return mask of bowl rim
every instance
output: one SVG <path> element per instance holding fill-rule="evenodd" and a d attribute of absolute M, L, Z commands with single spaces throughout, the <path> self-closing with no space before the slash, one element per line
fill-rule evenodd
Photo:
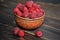
<path fill-rule="evenodd" d="M 36 20 L 40 19 L 45 16 L 45 11 L 42 16 L 34 19 L 24 18 L 19 16 L 15 14 L 14 15 L 19 18 L 21 19 L 28 20 Z"/>

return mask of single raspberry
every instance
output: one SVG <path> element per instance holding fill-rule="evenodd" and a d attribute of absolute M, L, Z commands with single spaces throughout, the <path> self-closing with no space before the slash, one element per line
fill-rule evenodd
<path fill-rule="evenodd" d="M 39 9 L 41 8 L 41 6 L 35 3 L 31 6 L 34 7 L 36 10 L 36 8 Z"/>
<path fill-rule="evenodd" d="M 40 15 L 40 17 L 45 13 L 41 12 Z"/>
<path fill-rule="evenodd" d="M 31 13 L 34 13 L 36 11 L 32 9 L 29 9 L 30 14 Z"/>
<path fill-rule="evenodd" d="M 30 18 L 32 19 L 36 18 L 36 13 L 33 14 L 33 16 L 32 14 Z"/>
<path fill-rule="evenodd" d="M 24 7 L 23 12 L 28 12 L 28 8 L 26 7 Z"/>
<path fill-rule="evenodd" d="M 19 38 L 20 37 L 24 37 L 24 31 L 23 30 L 19 30 L 18 33 Z"/>
<path fill-rule="evenodd" d="M 13 12 L 15 13 L 20 10 L 18 8 L 14 8 Z"/>
<path fill-rule="evenodd" d="M 34 3 L 31 5 L 35 8 L 37 8 L 37 4 L 35 3 Z"/>
<path fill-rule="evenodd" d="M 27 18 L 29 14 L 28 11 L 27 7 L 24 7 L 23 13 L 23 17 L 26 18 Z"/>
<path fill-rule="evenodd" d="M 32 19 L 36 18 L 36 11 L 33 10 L 30 14 L 30 18 Z"/>
<path fill-rule="evenodd" d="M 18 8 L 22 7 L 22 5 L 23 4 L 19 3 L 15 6 Z"/>
<path fill-rule="evenodd" d="M 35 6 L 39 9 L 41 8 L 41 5 L 37 4 L 39 5 Z"/>
<path fill-rule="evenodd" d="M 44 13 L 44 10 L 43 9 L 39 9 L 39 12 L 37 13 L 37 17 L 41 17 Z"/>
<path fill-rule="evenodd" d="M 18 3 L 16 7 L 20 10 L 23 11 L 23 8 L 25 6 L 20 3 Z"/>
<path fill-rule="evenodd" d="M 44 10 L 40 8 L 40 12 L 44 12 Z"/>
<path fill-rule="evenodd" d="M 37 7 L 35 10 L 37 13 L 40 12 L 40 11 Z"/>
<path fill-rule="evenodd" d="M 16 14 L 19 16 L 22 16 L 22 12 L 20 11 L 19 10 Z"/>
<path fill-rule="evenodd" d="M 37 31 L 36 34 L 37 37 L 42 37 L 43 33 L 42 35 L 42 31 Z"/>
<path fill-rule="evenodd" d="M 28 18 L 29 14 L 30 13 L 25 12 L 24 14 L 23 12 L 23 17 L 26 18 Z"/>
<path fill-rule="evenodd" d="M 41 12 L 37 13 L 37 17 L 41 17 L 43 14 L 44 13 Z"/>
<path fill-rule="evenodd" d="M 13 34 L 16 35 L 17 35 L 17 34 L 20 29 L 17 27 L 15 27 L 13 31 Z"/>
<path fill-rule="evenodd" d="M 34 7 L 30 7 L 29 9 L 33 9 L 34 11 Z"/>
<path fill-rule="evenodd" d="M 34 10 L 34 7 L 29 7 L 29 10 Z"/>
<path fill-rule="evenodd" d="M 24 4 L 28 7 L 32 7 L 33 1 L 29 1 Z"/>

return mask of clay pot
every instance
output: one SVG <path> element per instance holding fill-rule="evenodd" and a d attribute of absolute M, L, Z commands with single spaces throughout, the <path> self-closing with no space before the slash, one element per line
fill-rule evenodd
<path fill-rule="evenodd" d="M 15 19 L 17 24 L 21 27 L 27 29 L 34 29 L 41 26 L 44 20 L 45 13 L 43 16 L 42 16 L 38 18 L 33 19 L 25 18 L 18 16 L 15 14 Z"/>

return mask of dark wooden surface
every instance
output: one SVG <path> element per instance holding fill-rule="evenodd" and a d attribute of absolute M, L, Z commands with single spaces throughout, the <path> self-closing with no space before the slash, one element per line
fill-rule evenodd
<path fill-rule="evenodd" d="M 29 40 L 60 40 L 60 4 L 54 4 L 48 3 L 44 3 L 36 1 L 35 0 L 36 3 L 41 4 L 42 7 L 45 11 L 46 16 L 45 17 L 44 24 L 39 28 L 35 30 L 29 32 L 33 32 L 33 33 L 37 31 L 37 30 L 41 30 L 43 33 L 43 37 L 42 38 L 38 38 L 29 34 L 26 33 L 24 38 L 22 39 Z M 19 40 L 20 38 L 16 36 L 15 36 L 12 34 L 13 30 L 14 27 L 17 26 L 14 19 L 14 15 L 13 11 L 12 11 L 14 7 L 15 7 L 18 2 L 21 2 L 21 3 L 26 2 L 24 1 L 22 2 L 22 1 L 12 0 L 8 0 L 10 1 L 6 0 L 5 1 L 3 0 L 1 1 L 0 2 L 0 40 Z"/>

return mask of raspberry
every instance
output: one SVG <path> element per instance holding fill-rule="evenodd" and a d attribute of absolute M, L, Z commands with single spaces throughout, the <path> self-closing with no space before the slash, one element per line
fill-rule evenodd
<path fill-rule="evenodd" d="M 20 11 L 18 11 L 17 14 L 18 16 L 22 16 L 22 12 Z"/>
<path fill-rule="evenodd" d="M 29 10 L 34 10 L 34 7 L 29 7 Z"/>
<path fill-rule="evenodd" d="M 36 8 L 39 9 L 41 8 L 41 6 L 35 3 L 32 5 L 36 10 Z"/>
<path fill-rule="evenodd" d="M 30 18 L 32 19 L 36 18 L 36 11 L 33 10 L 31 14 L 30 12 Z"/>
<path fill-rule="evenodd" d="M 22 11 L 24 6 L 20 3 L 18 3 L 16 7 L 20 9 L 18 10 L 21 10 Z"/>
<path fill-rule="evenodd" d="M 29 9 L 29 12 L 32 13 L 33 9 Z"/>
<path fill-rule="evenodd" d="M 36 18 L 36 14 L 34 13 L 35 14 L 31 15 L 31 19 L 32 19 Z"/>
<path fill-rule="evenodd" d="M 24 7 L 23 12 L 28 12 L 28 11 L 27 7 Z"/>
<path fill-rule="evenodd" d="M 23 17 L 26 18 L 28 18 L 29 14 L 30 13 L 25 13 L 27 12 L 23 13 Z"/>
<path fill-rule="evenodd" d="M 35 13 L 35 12 L 33 9 L 29 9 L 30 14 L 31 13 Z"/>
<path fill-rule="evenodd" d="M 15 6 L 18 8 L 22 7 L 22 5 L 23 4 L 19 3 Z"/>
<path fill-rule="evenodd" d="M 37 4 L 35 3 L 31 5 L 35 8 L 37 8 Z"/>
<path fill-rule="evenodd" d="M 40 12 L 44 12 L 44 10 L 42 9 L 40 9 Z"/>
<path fill-rule="evenodd" d="M 44 11 L 43 9 L 39 9 L 39 12 L 37 13 L 37 17 L 41 17 L 43 15 Z"/>
<path fill-rule="evenodd" d="M 27 18 L 29 14 L 28 11 L 27 7 L 24 7 L 23 13 L 23 17 Z"/>
<path fill-rule="evenodd" d="M 37 13 L 37 17 L 41 17 L 43 14 L 44 13 L 41 12 Z"/>
<path fill-rule="evenodd" d="M 37 13 L 41 11 L 37 8 L 35 9 Z"/>
<path fill-rule="evenodd" d="M 42 11 L 40 14 L 40 18 L 43 14 L 43 13 Z"/>
<path fill-rule="evenodd" d="M 42 7 L 39 5 L 37 5 L 37 8 L 40 9 Z"/>
<path fill-rule="evenodd" d="M 13 34 L 16 35 L 17 35 L 17 34 L 20 29 L 17 27 L 15 27 L 13 31 Z"/>
<path fill-rule="evenodd" d="M 37 31 L 36 34 L 37 37 L 42 37 L 43 33 L 42 35 L 42 31 Z"/>
<path fill-rule="evenodd" d="M 23 30 L 19 30 L 18 33 L 19 38 L 20 37 L 24 37 L 24 31 Z"/>
<path fill-rule="evenodd" d="M 15 13 L 20 10 L 18 8 L 14 8 L 13 12 Z"/>
<path fill-rule="evenodd" d="M 32 7 L 33 1 L 29 1 L 24 4 L 28 7 Z"/>
<path fill-rule="evenodd" d="M 36 11 L 34 9 L 32 13 L 36 13 Z"/>

